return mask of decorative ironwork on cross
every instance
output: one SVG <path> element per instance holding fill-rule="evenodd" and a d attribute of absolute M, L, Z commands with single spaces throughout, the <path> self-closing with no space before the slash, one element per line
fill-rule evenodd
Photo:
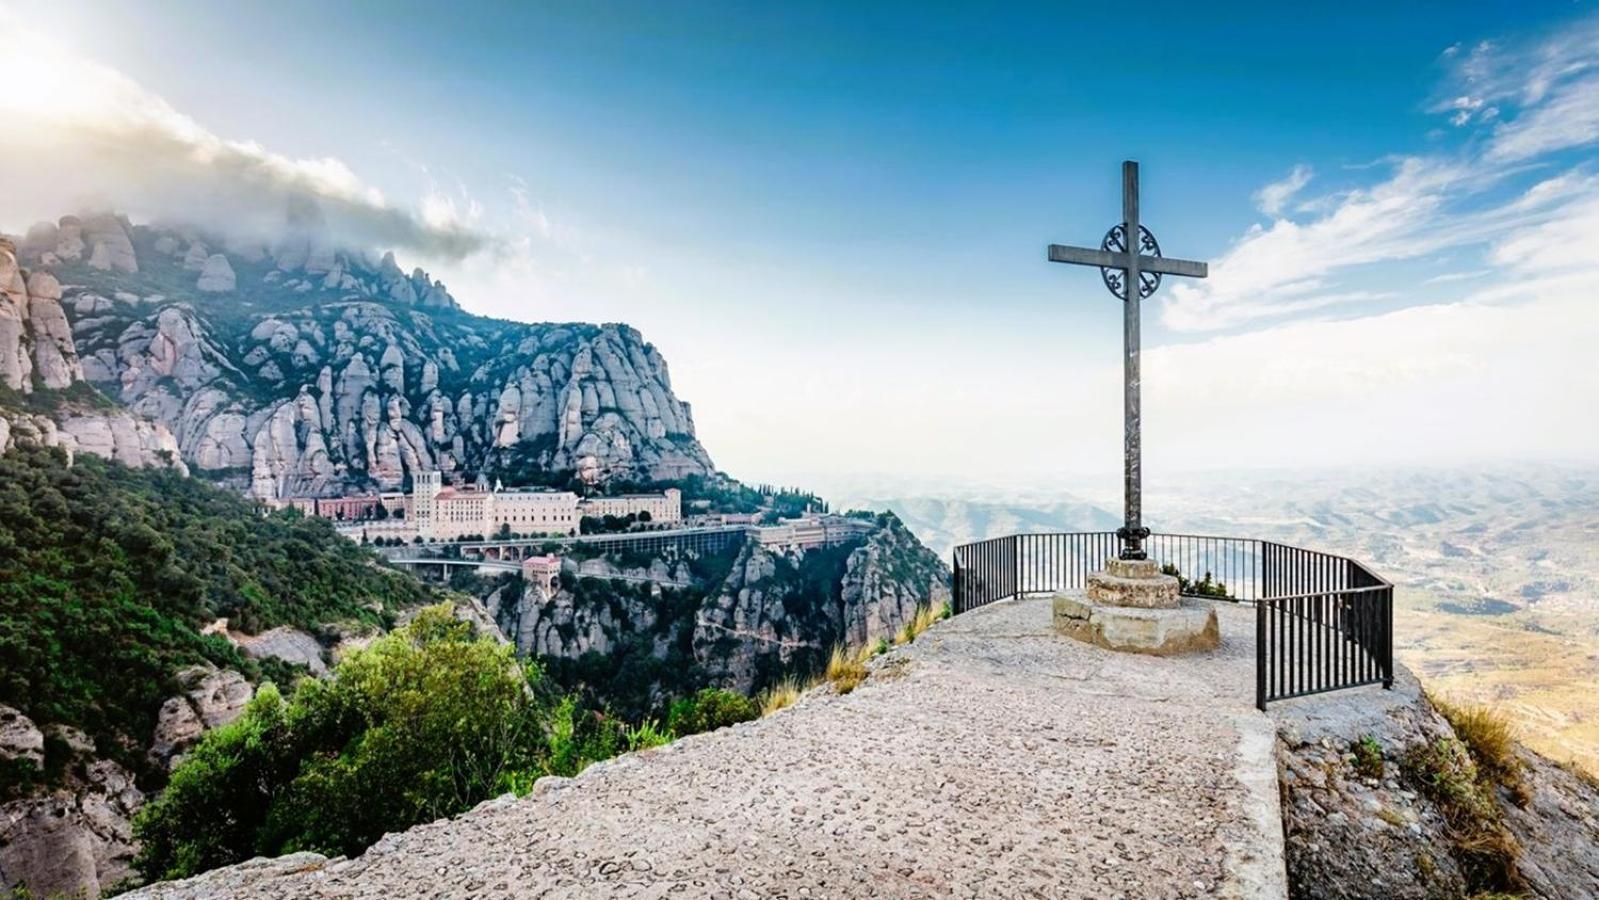
<path fill-rule="evenodd" d="M 1048 249 L 1048 261 L 1099 267 L 1105 286 L 1124 304 L 1124 525 L 1117 531 L 1122 540 L 1121 559 L 1145 559 L 1143 541 L 1150 533 L 1141 523 L 1141 464 L 1140 353 L 1140 301 L 1156 293 L 1164 275 L 1204 278 L 1208 275 L 1207 263 L 1164 257 L 1153 234 L 1140 223 L 1139 208 L 1138 162 L 1129 160 L 1123 162 L 1123 221 L 1108 232 L 1097 249 L 1051 244 Z M 1137 234 L 1137 249 L 1130 251 L 1128 235 Z"/>

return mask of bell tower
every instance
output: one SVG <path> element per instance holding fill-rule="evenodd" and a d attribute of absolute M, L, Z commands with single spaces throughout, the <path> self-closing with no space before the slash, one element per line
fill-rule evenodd
<path fill-rule="evenodd" d="M 413 513 L 418 535 L 425 539 L 432 539 L 436 534 L 436 498 L 442 488 L 442 475 L 438 470 L 416 473 L 413 477 Z"/>

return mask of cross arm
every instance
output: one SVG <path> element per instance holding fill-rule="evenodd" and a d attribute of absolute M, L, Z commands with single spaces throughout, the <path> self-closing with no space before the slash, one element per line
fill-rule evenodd
<path fill-rule="evenodd" d="M 1051 244 L 1048 249 L 1049 261 L 1109 268 L 1128 269 L 1128 254 L 1088 248 Z M 1209 276 L 1207 263 L 1180 259 L 1139 255 L 1138 260 L 1139 269 L 1146 272 L 1201 278 Z"/>

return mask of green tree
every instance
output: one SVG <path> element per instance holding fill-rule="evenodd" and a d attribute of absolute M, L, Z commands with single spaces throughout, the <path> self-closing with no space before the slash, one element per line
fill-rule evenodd
<path fill-rule="evenodd" d="M 144 846 L 136 866 L 149 878 L 182 877 L 261 854 L 272 855 L 301 850 L 354 856 L 385 833 L 460 812 L 507 789 L 526 789 L 538 775 L 559 768 L 568 772 L 618 748 L 621 738 L 595 739 L 592 725 L 547 694 L 538 668 L 518 665 L 508 646 L 478 637 L 445 606 L 428 607 L 412 622 L 342 661 L 329 681 L 302 679 L 290 702 L 266 687 L 238 721 L 209 733 L 173 775 L 167 790 L 141 812 L 134 827 Z M 563 729 L 565 744 L 554 748 L 548 736 Z"/>
<path fill-rule="evenodd" d="M 19 443 L 0 456 L 0 702 L 18 708 L 36 722 L 82 728 L 104 752 L 147 779 L 154 778 L 143 753 L 162 701 L 175 692 L 174 673 L 189 665 L 207 662 L 255 675 L 259 670 L 221 636 L 201 636 L 200 628 L 223 616 L 233 628 L 253 633 L 285 623 L 312 631 L 326 621 L 353 621 L 379 627 L 391 625 L 394 608 L 424 603 L 434 593 L 410 576 L 374 565 L 371 555 L 336 534 L 328 522 L 288 512 L 267 514 L 236 495 L 174 473 L 132 469 L 83 454 L 69 467 L 62 452 Z M 15 774 L 0 769 L 0 798 L 24 789 Z"/>

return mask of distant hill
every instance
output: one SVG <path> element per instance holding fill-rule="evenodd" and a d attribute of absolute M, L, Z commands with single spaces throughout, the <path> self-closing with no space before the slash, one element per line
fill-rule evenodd
<path fill-rule="evenodd" d="M 957 499 L 928 496 L 857 496 L 834 502 L 840 509 L 853 506 L 893 510 L 918 538 L 946 561 L 955 546 L 1000 535 L 1023 533 L 1115 530 L 1121 523 L 1120 517 L 1097 506 L 1068 497 L 1060 497 L 1035 504 L 1001 500 Z"/>

